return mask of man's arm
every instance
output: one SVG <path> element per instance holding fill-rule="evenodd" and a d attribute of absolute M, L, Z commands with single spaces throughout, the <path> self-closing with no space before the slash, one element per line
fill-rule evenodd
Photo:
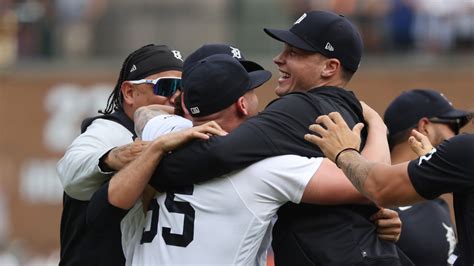
<path fill-rule="evenodd" d="M 132 140 L 132 135 L 126 128 L 115 122 L 103 119 L 97 119 L 90 125 L 86 131 L 77 138 L 74 141 L 68 148 L 65 154 L 57 164 L 58 175 L 61 181 L 65 191 L 70 197 L 80 200 L 90 200 L 93 194 L 115 171 L 119 169 L 132 160 L 146 147 L 147 143 L 141 142 L 135 142 L 131 144 Z M 109 169 L 101 169 L 100 164 L 101 158 L 107 165 Z M 114 135 L 109 133 L 114 131 Z"/>
<path fill-rule="evenodd" d="M 378 162 L 387 164 L 391 164 L 390 151 L 387 138 L 387 128 L 383 120 L 376 111 L 369 106 L 363 102 L 361 102 L 363 110 L 364 118 L 368 126 L 368 134 L 366 144 L 364 148 L 361 152 L 361 155 L 368 160 L 374 162 Z"/>
<path fill-rule="evenodd" d="M 320 166 L 308 183 L 303 193 L 302 202 L 313 204 L 328 205 L 351 204 L 370 204 L 371 202 L 357 190 L 356 190 L 352 184 L 344 175 L 343 171 L 335 166 L 335 164 L 325 157 Z"/>
<path fill-rule="evenodd" d="M 306 187 L 302 200 L 304 202 L 324 205 L 343 204 L 369 204 L 372 202 L 361 194 L 344 175 L 344 172 L 328 159 L 324 159 L 320 167 L 315 173 Z M 361 153 L 366 159 L 377 162 L 390 163 L 390 155 L 386 135 L 387 129 L 382 119 L 377 112 L 361 101 L 364 112 L 364 117 L 368 125 L 368 136 L 365 147 Z"/>
<path fill-rule="evenodd" d="M 163 144 L 161 138 L 149 144 L 151 145 L 138 157 L 115 175 L 110 181 L 108 192 L 108 200 L 113 206 L 127 210 L 133 206 L 142 193 L 155 167 L 156 167 L 166 151 L 161 147 Z"/>
<path fill-rule="evenodd" d="M 162 136 L 153 141 L 147 149 L 136 159 L 119 172 L 111 179 L 108 190 L 108 201 L 114 206 L 123 209 L 128 209 L 132 207 L 143 192 L 155 167 L 157 166 L 164 154 L 173 150 L 185 143 L 194 138 L 208 139 L 210 134 L 221 134 L 222 130 L 216 123 L 212 121 L 199 126 L 178 132 L 170 133 Z"/>
<path fill-rule="evenodd" d="M 339 158 L 338 163 L 341 168 L 352 183 L 360 192 L 373 201 L 379 206 L 390 207 L 407 205 L 426 200 L 419 195 L 413 186 L 408 175 L 408 162 L 392 166 L 379 163 L 373 163 L 368 161 L 362 157 L 356 151 L 349 151 L 341 154 Z"/>
<path fill-rule="evenodd" d="M 195 141 L 165 157 L 155 172 L 150 184 L 156 188 L 165 190 L 169 188 L 189 185 L 199 183 L 222 175 L 231 171 L 243 168 L 263 159 L 274 156 L 289 154 L 294 154 L 312 157 L 322 157 L 322 152 L 315 148 L 303 139 L 304 134 L 308 132 L 308 126 L 314 121 L 314 117 L 320 114 L 320 110 L 315 107 L 319 106 L 306 99 L 302 100 L 300 95 L 292 95 L 292 97 L 280 99 L 273 103 L 257 116 L 249 119 L 236 129 L 224 137 L 213 137 L 208 141 Z"/>
<path fill-rule="evenodd" d="M 386 164 L 369 162 L 356 151 L 360 145 L 360 131 L 362 126 L 358 125 L 351 131 L 341 116 L 337 113 L 331 113 L 327 116 L 321 116 L 316 119 L 316 124 L 310 126 L 310 129 L 320 135 L 306 134 L 305 139 L 319 146 L 328 158 L 335 162 L 343 171 L 355 187 L 360 192 L 378 205 L 387 207 L 399 205 L 405 205 L 424 200 L 415 190 L 409 178 L 407 170 L 408 163 L 403 163 L 398 165 L 392 166 Z M 318 124 L 324 124 L 324 128 Z"/>
<path fill-rule="evenodd" d="M 198 127 L 192 128 L 182 131 L 164 135 L 152 142 L 149 146 L 139 157 L 117 173 L 111 180 L 103 185 L 94 194 L 88 206 L 86 220 L 87 224 L 99 229 L 105 226 L 109 226 L 112 222 L 116 222 L 121 220 L 142 194 L 154 169 L 164 154 L 174 149 L 193 138 L 209 139 L 209 134 L 219 134 L 223 130 L 214 122 L 209 122 Z"/>

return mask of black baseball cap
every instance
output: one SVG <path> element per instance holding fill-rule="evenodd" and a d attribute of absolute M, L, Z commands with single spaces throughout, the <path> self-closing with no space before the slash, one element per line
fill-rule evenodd
<path fill-rule="evenodd" d="M 180 51 L 169 48 L 167 45 L 161 45 L 149 44 L 134 52 L 136 53 L 132 56 L 126 67 L 125 80 L 135 80 L 142 79 L 150 75 L 161 72 L 173 70 L 179 71 L 183 71 L 183 60 Z"/>
<path fill-rule="evenodd" d="M 204 58 L 183 71 L 182 81 L 185 90 L 183 98 L 185 105 L 192 117 L 200 117 L 212 114 L 222 110 L 233 104 L 236 100 L 247 92 L 260 86 L 271 78 L 271 72 L 264 70 L 256 71 L 248 73 L 244 67 L 239 62 L 239 61 L 231 56 L 223 54 L 218 54 Z"/>
<path fill-rule="evenodd" d="M 358 31 L 355 27 L 345 16 L 326 11 L 310 11 L 302 15 L 293 25 L 289 30 L 271 29 L 265 28 L 264 30 L 270 37 L 283 42 L 300 49 L 312 52 L 317 52 L 329 58 L 337 58 L 346 69 L 355 73 L 358 68 L 362 57 L 363 43 L 362 39 Z"/>
<path fill-rule="evenodd" d="M 457 109 L 453 107 L 451 102 L 441 93 L 430 89 L 415 89 L 404 92 L 391 103 L 386 110 L 384 116 L 384 121 L 388 128 L 389 136 L 392 136 L 416 125 L 421 118 L 425 117 L 430 119 L 433 118 L 437 118 L 449 120 L 454 120 L 458 119 L 460 128 L 467 124 L 472 117 L 472 112 Z"/>
<path fill-rule="evenodd" d="M 264 68 L 258 64 L 252 61 L 246 60 L 243 54 L 240 49 L 236 48 L 237 47 L 233 45 L 223 44 L 214 43 L 216 44 L 205 44 L 199 48 L 186 58 L 184 64 L 184 68 L 189 67 L 199 61 L 209 56 L 217 54 L 225 54 L 231 56 L 235 58 L 243 65 L 245 69 L 249 72 L 260 70 L 264 70 Z"/>

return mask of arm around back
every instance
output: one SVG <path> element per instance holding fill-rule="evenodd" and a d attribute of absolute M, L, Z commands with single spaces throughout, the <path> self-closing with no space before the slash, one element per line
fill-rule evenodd
<path fill-rule="evenodd" d="M 262 112 L 258 115 L 249 119 L 225 137 L 213 137 L 208 141 L 195 141 L 165 157 L 160 165 L 156 170 L 150 184 L 158 189 L 163 189 L 194 184 L 208 180 L 247 166 L 263 159 L 274 156 L 292 154 L 310 157 L 321 157 L 323 153 L 302 138 L 308 131 L 308 126 L 314 121 L 314 117 L 320 114 L 319 105 L 315 104 L 303 94 L 286 95 L 273 102 Z"/>
<path fill-rule="evenodd" d="M 213 136 L 208 140 L 195 140 L 168 155 L 163 158 L 162 162 L 156 169 L 150 181 L 150 185 L 159 190 L 165 190 L 170 188 L 190 185 L 206 181 L 232 171 L 243 168 L 257 161 L 271 156 L 273 147 L 265 139 L 260 130 L 253 125 L 246 122 L 238 128 L 226 136 Z"/>
<path fill-rule="evenodd" d="M 340 204 L 369 204 L 372 202 L 361 194 L 346 177 L 343 171 L 326 157 L 319 168 L 315 173 L 305 190 L 302 201 L 308 203 L 327 205 Z M 364 112 L 364 117 L 368 125 L 368 135 L 365 147 L 361 153 L 364 157 L 372 161 L 377 161 L 390 164 L 390 155 L 386 135 L 387 129 L 383 121 L 376 111 L 369 107 L 365 103 L 361 102 Z"/>
<path fill-rule="evenodd" d="M 360 193 L 345 176 L 342 170 L 338 168 L 335 164 L 325 157 L 320 166 L 314 174 L 305 189 L 302 198 L 302 202 L 314 204 L 325 205 L 356 204 L 369 204 L 372 202 Z"/>

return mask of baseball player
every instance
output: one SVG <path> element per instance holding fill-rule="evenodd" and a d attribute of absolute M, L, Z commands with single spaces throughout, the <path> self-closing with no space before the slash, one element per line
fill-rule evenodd
<path fill-rule="evenodd" d="M 426 136 L 434 146 L 438 146 L 441 142 L 458 134 L 460 129 L 470 120 L 470 114 L 465 111 L 455 109 L 444 95 L 436 91 L 428 89 L 417 89 L 404 92 L 389 105 L 384 115 L 384 120 L 389 132 L 388 140 L 391 151 L 392 165 L 416 159 L 418 155 L 412 151 L 407 141 L 413 128 Z M 423 202 L 408 206 L 400 206 L 397 210 L 403 223 L 403 227 L 401 237 L 397 244 L 416 265 L 440 265 L 453 264 L 456 257 L 455 249 L 456 245 L 456 237 L 452 226 L 448 204 L 441 197 L 433 200 Z"/>
<path fill-rule="evenodd" d="M 341 115 L 335 112 L 316 118 L 316 124 L 310 125 L 310 129 L 319 135 L 307 134 L 305 138 L 322 149 L 326 156 L 337 164 L 345 173 L 347 177 L 359 191 L 381 206 L 403 206 L 426 200 L 434 199 L 445 193 L 453 193 L 454 206 L 458 236 L 459 256 L 454 265 L 474 265 L 474 222 L 472 218 L 474 214 L 474 157 L 469 155 L 474 154 L 474 134 L 463 134 L 455 136 L 443 142 L 435 149 L 431 145 L 427 137 L 415 130 L 412 131 L 413 136 L 409 138 L 410 145 L 420 157 L 414 160 L 394 165 L 381 164 L 368 161 L 359 155 L 358 150 L 360 143 L 360 130 L 363 124 L 357 124 L 351 132 Z"/>
<path fill-rule="evenodd" d="M 109 98 L 103 115 L 84 120 L 81 129 L 82 134 L 74 140 L 57 166 L 58 173 L 64 189 L 63 204 L 63 211 L 61 219 L 61 256 L 60 265 L 121 265 L 125 263 L 121 245 L 121 237 L 119 225 L 112 226 L 97 230 L 88 220 L 88 205 L 92 196 L 106 180 L 140 154 L 147 145 L 147 142 L 133 141 L 135 137 L 134 124 L 132 120 L 134 111 L 139 107 L 150 104 L 162 104 L 172 106 L 180 93 L 182 58 L 179 52 L 164 45 L 147 45 L 135 51 L 128 56 L 123 63 L 116 85 Z M 118 208 L 116 212 L 121 213 Z"/>

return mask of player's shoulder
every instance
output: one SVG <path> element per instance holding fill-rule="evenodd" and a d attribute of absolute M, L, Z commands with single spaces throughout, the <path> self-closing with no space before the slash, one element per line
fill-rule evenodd
<path fill-rule="evenodd" d="M 114 121 L 108 119 L 98 118 L 93 121 L 87 128 L 87 130 L 83 133 L 90 134 L 94 134 L 102 132 L 107 132 L 104 134 L 109 135 L 111 135 L 110 132 L 115 132 L 118 134 L 123 133 L 128 135 L 132 135 L 131 134 L 127 128 L 123 125 Z"/>
<path fill-rule="evenodd" d="M 471 134 L 467 133 L 465 134 L 461 134 L 453 137 L 448 140 L 444 141 L 446 142 L 441 144 L 445 145 L 448 145 L 454 149 L 454 148 L 459 149 L 465 149 L 474 150 L 474 134 Z"/>
<path fill-rule="evenodd" d="M 438 152 L 436 153 L 440 156 L 447 157 L 458 160 L 467 162 L 471 158 L 470 162 L 474 163 L 474 161 L 470 155 L 466 159 L 466 155 L 474 153 L 474 134 L 462 134 L 453 137 L 441 143 L 437 148 Z"/>
<path fill-rule="evenodd" d="M 296 109 L 301 108 L 305 106 L 305 103 L 311 105 L 311 102 L 318 101 L 314 97 L 310 97 L 310 94 L 307 92 L 293 92 L 282 96 L 272 101 L 267 105 L 266 109 L 271 108 L 277 108 L 289 106 Z"/>
<path fill-rule="evenodd" d="M 74 140 L 71 146 L 79 146 L 96 147 L 113 148 L 114 146 L 118 146 L 127 144 L 133 141 L 133 133 L 128 130 L 127 128 L 116 122 L 105 119 L 96 119 L 89 125 L 85 131 Z"/>
<path fill-rule="evenodd" d="M 142 135 L 142 140 L 152 140 L 160 136 L 168 133 L 173 132 L 184 130 L 192 127 L 192 122 L 189 120 L 177 115 L 165 114 L 167 115 L 159 115 L 154 117 L 147 122 L 144 127 Z"/>

